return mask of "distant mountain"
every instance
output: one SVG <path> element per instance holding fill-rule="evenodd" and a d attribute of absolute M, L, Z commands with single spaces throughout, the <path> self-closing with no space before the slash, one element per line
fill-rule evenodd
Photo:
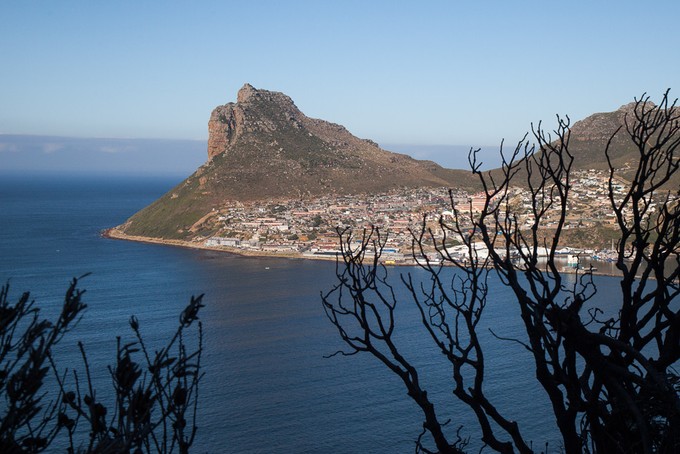
<path fill-rule="evenodd" d="M 293 198 L 302 199 L 320 196 L 386 192 L 392 189 L 406 187 L 433 187 L 450 186 L 475 188 L 477 183 L 469 171 L 446 169 L 431 161 L 420 161 L 403 154 L 394 153 L 381 149 L 374 141 L 356 138 L 342 126 L 306 116 L 298 109 L 290 98 L 282 93 L 257 89 L 247 84 L 238 92 L 236 103 L 228 103 L 214 109 L 209 119 L 208 161 L 186 180 L 160 199 L 131 218 L 124 228 L 125 234 L 167 238 L 184 238 L 188 227 L 226 201 L 248 202 L 256 200 Z"/>

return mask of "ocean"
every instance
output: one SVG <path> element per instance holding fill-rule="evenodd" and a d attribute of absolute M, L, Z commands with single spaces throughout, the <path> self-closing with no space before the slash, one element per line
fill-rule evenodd
<path fill-rule="evenodd" d="M 192 295 L 205 294 L 201 319 L 204 325 L 204 378 L 200 390 L 197 439 L 192 452 L 223 453 L 411 453 L 422 427 L 422 418 L 398 378 L 370 355 L 328 356 L 344 347 L 335 329 L 326 318 L 319 297 L 335 283 L 335 266 L 332 262 L 250 257 L 101 238 L 101 230 L 119 224 L 181 181 L 176 178 L 109 177 L 24 177 L 4 175 L 0 180 L 0 280 L 10 283 L 10 296 L 16 298 L 27 290 L 46 314 L 54 314 L 72 277 L 92 273 L 81 281 L 88 309 L 78 327 L 61 342 L 64 350 L 75 351 L 76 341 L 83 341 L 102 393 L 109 392 L 106 365 L 114 363 L 116 336 L 134 340 L 127 323 L 131 314 L 138 316 L 143 334 L 151 344 L 168 338 L 176 327 L 178 315 Z M 548 442 L 556 453 L 559 445 L 547 400 L 532 378 L 532 360 L 520 345 L 485 335 L 489 364 L 487 389 L 500 408 L 516 419 L 537 448 Z M 479 448 L 479 435 L 470 413 L 450 395 L 450 371 L 421 330 L 418 315 L 403 291 L 398 289 L 400 326 L 399 340 L 405 352 L 428 373 L 422 377 L 432 399 L 442 405 L 439 411 L 442 420 L 451 419 L 450 432 L 463 425 L 461 434 L 471 436 L 471 446 Z M 484 331 L 491 326 L 500 337 L 521 336 L 521 326 L 508 290 L 497 284 L 492 290 Z M 616 290 L 616 279 L 597 278 L 602 296 Z M 76 354 L 64 353 L 60 367 L 82 369 Z M 417 277 L 425 277 L 417 268 L 394 268 L 390 273 L 411 272 Z"/>

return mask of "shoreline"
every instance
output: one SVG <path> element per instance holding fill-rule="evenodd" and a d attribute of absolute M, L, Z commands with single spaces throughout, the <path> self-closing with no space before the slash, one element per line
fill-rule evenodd
<path fill-rule="evenodd" d="M 243 257 L 264 258 L 275 258 L 305 260 L 335 261 L 338 256 L 318 255 L 297 253 L 271 252 L 259 250 L 247 250 L 226 246 L 208 246 L 202 243 L 193 242 L 184 240 L 173 240 L 150 237 L 129 235 L 122 232 L 116 227 L 101 230 L 101 237 L 109 239 L 177 247 L 198 250 L 203 250 L 230 254 Z M 596 269 L 591 273 L 598 276 L 621 277 L 620 274 L 602 271 Z M 560 272 L 566 274 L 583 274 L 584 269 L 563 268 Z M 409 266 L 418 267 L 419 265 L 415 263 L 391 263 L 393 264 L 382 264 L 387 267 L 396 267 Z"/>
<path fill-rule="evenodd" d="M 267 257 L 293 259 L 328 260 L 335 260 L 335 256 L 316 256 L 306 255 L 299 253 L 293 253 L 258 251 L 247 250 L 225 246 L 208 246 L 202 243 L 193 242 L 184 240 L 177 240 L 163 239 L 151 237 L 128 235 L 114 227 L 101 231 L 101 236 L 108 239 L 128 241 L 150 244 L 179 247 L 197 250 L 204 250 L 225 253 L 246 257 Z"/>

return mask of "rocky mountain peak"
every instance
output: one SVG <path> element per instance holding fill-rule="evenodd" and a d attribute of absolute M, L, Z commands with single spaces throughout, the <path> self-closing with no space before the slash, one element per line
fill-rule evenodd
<path fill-rule="evenodd" d="M 300 129 L 302 121 L 306 118 L 295 105 L 291 98 L 284 94 L 279 92 L 258 89 L 247 83 L 238 91 L 236 103 L 228 103 L 217 107 L 213 110 L 208 125 L 209 132 L 208 145 L 208 160 L 210 161 L 216 156 L 232 148 L 240 137 L 260 138 L 281 127 L 281 120 L 290 121 L 293 126 Z"/>
<path fill-rule="evenodd" d="M 238 91 L 237 98 L 237 104 L 241 105 L 258 103 L 263 102 L 276 104 L 281 108 L 288 110 L 292 109 L 297 110 L 297 108 L 291 98 L 283 93 L 280 92 L 258 89 L 247 83 Z"/>
<path fill-rule="evenodd" d="M 238 91 L 237 98 L 237 103 L 245 103 L 249 101 L 253 98 L 257 96 L 258 90 L 251 85 L 247 83 Z"/>

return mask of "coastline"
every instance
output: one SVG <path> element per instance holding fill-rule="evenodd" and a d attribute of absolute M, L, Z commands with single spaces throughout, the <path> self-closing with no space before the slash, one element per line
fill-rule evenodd
<path fill-rule="evenodd" d="M 335 256 L 320 256 L 306 255 L 299 253 L 273 252 L 248 250 L 226 246 L 208 246 L 203 243 L 194 242 L 182 240 L 174 240 L 140 236 L 128 235 L 120 231 L 117 227 L 102 230 L 101 237 L 109 239 L 129 241 L 151 244 L 155 244 L 199 250 L 204 250 L 227 253 L 234 255 L 249 257 L 268 257 L 294 259 L 329 260 L 335 260 Z"/>
<path fill-rule="evenodd" d="M 109 239 L 138 242 L 143 243 L 186 248 L 191 249 L 212 251 L 246 257 L 273 258 L 295 259 L 302 260 L 314 260 L 335 261 L 337 256 L 307 254 L 298 253 L 273 252 L 258 250 L 248 250 L 226 246 L 208 246 L 203 243 L 194 242 L 182 240 L 173 240 L 150 237 L 128 235 L 122 232 L 116 227 L 101 230 L 101 237 Z M 592 273 L 593 275 L 615 277 L 620 277 L 620 274 L 602 271 L 595 268 Z M 565 274 L 583 274 L 584 269 L 577 269 L 566 267 L 559 271 Z M 413 263 L 392 263 L 384 266 L 392 267 L 411 266 L 416 267 L 420 265 Z"/>

